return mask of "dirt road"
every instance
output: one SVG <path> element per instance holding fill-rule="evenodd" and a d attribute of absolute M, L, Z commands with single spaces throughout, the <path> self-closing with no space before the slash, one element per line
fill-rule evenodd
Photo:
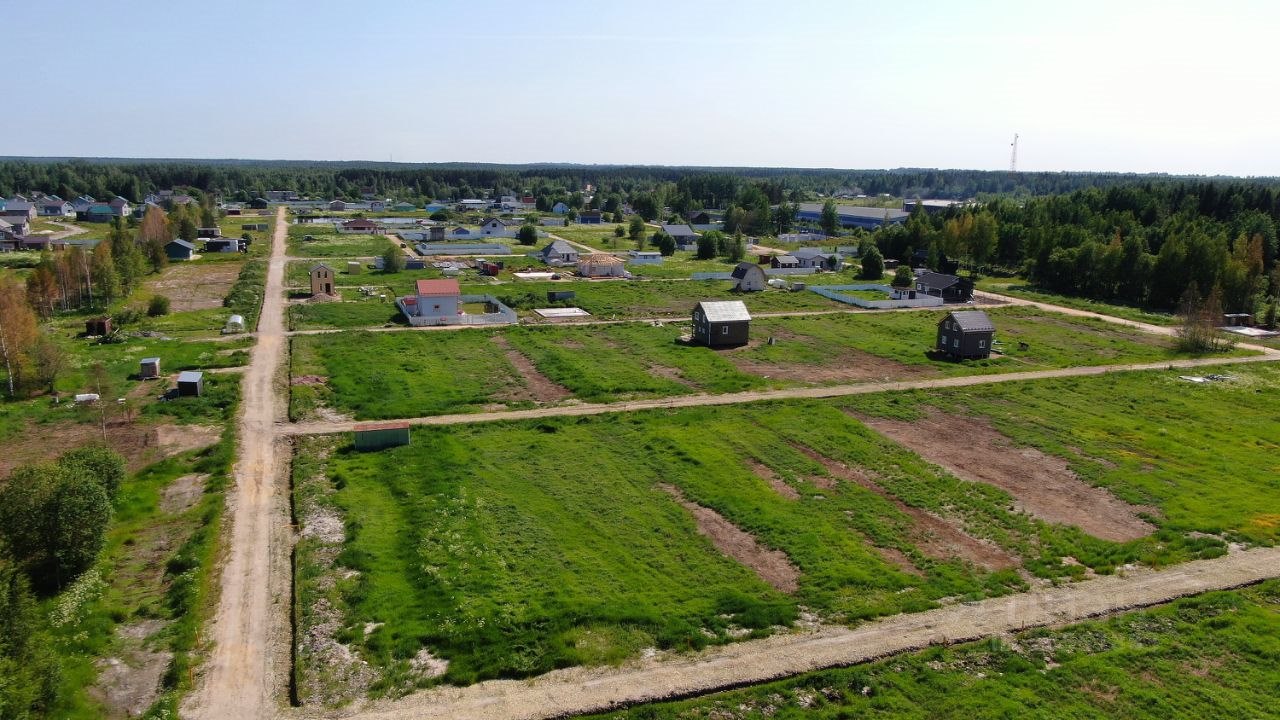
<path fill-rule="evenodd" d="M 1059 625 L 1162 603 L 1189 595 L 1243 586 L 1280 575 L 1280 548 L 1264 548 L 1238 552 L 1218 559 L 1189 562 L 1160 571 L 1140 570 L 918 613 L 892 616 L 854 629 L 827 627 L 726 646 L 695 655 L 641 660 L 619 668 L 558 670 L 528 681 L 487 681 L 464 688 L 444 687 L 418 693 L 396 701 L 373 703 L 362 708 L 329 711 L 289 711 L 282 718 L 351 718 L 373 720 L 433 718 L 501 720 L 527 720 L 606 710 L 622 705 L 704 693 L 745 684 L 762 682 L 829 667 L 852 665 L 933 645 L 968 641 L 1037 626 Z"/>
<path fill-rule="evenodd" d="M 1190 368 L 1260 362 L 1280 362 L 1280 351 L 1269 349 L 1265 354 L 1241 357 L 1174 360 L 1149 363 L 1078 367 L 1012 373 L 891 382 L 880 382 L 708 395 L 700 394 L 613 403 L 592 403 L 521 410 L 432 416 L 397 419 L 420 425 L 451 425 L 564 416 L 580 416 L 653 409 L 724 405 L 773 400 L 830 398 L 890 391 L 960 387 L 1029 380 L 1099 375 L 1118 372 Z M 359 422 L 312 422 L 286 425 L 280 428 L 281 433 L 291 435 L 327 434 L 351 431 Z"/>
<path fill-rule="evenodd" d="M 272 640 L 280 632 L 278 607 L 289 605 L 287 549 L 288 516 L 276 481 L 282 468 L 277 460 L 287 455 L 277 448 L 277 422 L 283 419 L 283 405 L 275 385 L 285 347 L 283 287 L 286 226 L 283 207 L 278 212 L 266 282 L 264 301 L 250 363 L 244 377 L 234 487 L 228 498 L 228 522 L 230 526 L 221 576 L 221 592 L 208 640 L 211 647 L 195 689 L 181 708 L 184 718 L 251 720 L 275 713 L 275 698 L 282 696 L 279 686 L 280 669 L 274 663 L 289 663 L 287 648 L 282 653 Z M 278 560 L 284 554 L 284 567 Z"/>

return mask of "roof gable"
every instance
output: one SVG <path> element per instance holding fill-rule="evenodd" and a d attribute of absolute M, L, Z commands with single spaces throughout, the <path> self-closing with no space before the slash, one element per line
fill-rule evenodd
<path fill-rule="evenodd" d="M 698 303 L 696 307 L 700 310 L 709 322 L 722 322 L 749 321 L 751 318 L 745 304 L 741 301 L 703 301 Z"/>
<path fill-rule="evenodd" d="M 456 296 L 460 295 L 460 287 L 457 279 L 419 279 L 416 283 L 416 290 L 418 295 L 423 296 Z"/>
<path fill-rule="evenodd" d="M 972 332 L 994 331 L 995 327 L 989 317 L 984 311 L 976 310 L 967 310 L 965 311 L 954 311 L 948 314 L 944 320 L 949 319 L 957 325 L 961 331 Z"/>

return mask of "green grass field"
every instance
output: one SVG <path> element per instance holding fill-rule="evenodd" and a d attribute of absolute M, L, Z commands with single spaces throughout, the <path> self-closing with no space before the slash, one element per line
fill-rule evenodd
<path fill-rule="evenodd" d="M 718 351 L 675 343 L 688 325 L 653 326 L 641 323 L 593 326 L 544 326 L 426 332 L 348 333 L 295 337 L 293 376 L 316 375 L 328 378 L 327 386 L 294 386 L 294 419 L 307 417 L 320 403 L 361 420 L 476 411 L 489 407 L 527 407 L 530 398 L 520 392 L 526 384 L 492 339 L 499 334 L 543 375 L 583 402 L 609 402 L 695 393 L 723 393 L 759 389 L 996 373 L 1127 362 L 1153 362 L 1177 357 L 1167 340 L 1096 320 L 1070 317 L 1023 307 L 1008 307 L 991 310 L 1003 341 L 1004 357 L 959 363 L 933 357 L 929 351 L 938 314 L 929 312 L 869 313 L 757 319 L 752 325 L 756 342 L 744 348 Z M 395 322 L 395 311 L 386 304 L 368 301 L 292 306 L 289 313 L 293 326 L 347 322 Z"/>
<path fill-rule="evenodd" d="M 337 233 L 330 224 L 318 223 L 290 225 L 288 229 L 287 254 L 296 257 L 351 258 L 360 257 L 370 257 L 379 255 L 392 245 L 394 239 L 384 235 L 358 235 Z M 312 241 L 305 240 L 305 236 L 312 236 Z"/>
<path fill-rule="evenodd" d="M 341 637 L 383 672 L 375 694 L 435 681 L 413 676 L 407 661 L 424 647 L 450 662 L 446 682 L 529 675 L 570 664 L 615 662 L 646 647 L 686 648 L 764 633 L 805 609 L 837 623 L 935 606 L 942 597 L 975 598 L 1019 590 L 1023 582 L 1013 570 L 990 571 L 952 557 L 940 557 L 913 532 L 908 507 L 933 513 L 998 548 L 1033 575 L 1049 578 L 1080 577 L 1087 568 L 1104 574 L 1125 563 L 1164 564 L 1220 555 L 1229 541 L 1271 543 L 1280 538 L 1280 509 L 1270 457 L 1277 448 L 1274 410 L 1280 369 L 1255 365 L 1238 371 L 1234 382 L 1203 386 L 1178 381 L 1176 372 L 1148 372 L 931 392 L 880 394 L 811 402 L 772 403 L 442 428 L 415 427 L 413 445 L 372 454 L 338 449 L 318 474 L 312 462 L 306 476 L 345 517 L 346 539 L 338 564 L 361 574 L 347 581 L 302 587 L 304 605 L 322 595 L 346 613 Z M 961 481 L 859 423 L 847 411 L 901 418 L 917 417 L 926 407 L 987 418 L 1012 441 L 1063 459 L 1085 481 L 1108 488 L 1121 499 L 1153 507 L 1153 533 L 1125 542 L 1106 541 L 1014 511 L 1012 498 L 990 484 Z M 667 483 L 786 556 L 799 572 L 797 590 L 782 593 L 698 535 L 688 514 L 657 486 Z M 835 475 L 809 451 L 873 477 L 880 493 Z M 298 456 L 317 457 L 331 440 L 311 439 Z M 758 473 L 761 466 L 792 489 L 790 498 Z M 916 570 L 906 571 L 885 552 L 901 553 Z M 369 623 L 385 623 L 366 637 L 355 630 Z"/>
<path fill-rule="evenodd" d="M 1256 587 L 1183 599 L 1164 607 L 1058 629 L 1024 632 L 1011 637 L 914 653 L 848 669 L 836 669 L 691 700 L 644 706 L 590 717 L 596 720 L 690 720 L 699 718 L 835 720 L 849 718 L 975 719 L 1000 718 L 1128 718 L 1146 720 L 1273 717 L 1280 680 L 1280 582 L 1271 580 Z"/>
<path fill-rule="evenodd" d="M 1033 301 L 1048 303 L 1075 309 L 1090 311 L 1154 325 L 1171 326 L 1178 324 L 1178 319 L 1170 314 L 1150 311 L 1140 308 L 1051 293 L 1028 285 L 1023 278 L 1009 278 L 987 277 L 979 280 L 977 284 L 978 289 Z"/>
<path fill-rule="evenodd" d="M 1218 369 L 1236 380 L 1200 385 L 1180 380 L 1178 371 L 1115 374 L 1083 380 L 1067 379 L 930 392 L 916 391 L 895 394 L 890 404 L 879 398 L 845 398 L 840 404 L 863 412 L 912 418 L 926 405 L 961 415 L 987 418 L 997 429 L 1018 443 L 1067 459 L 1078 475 L 1132 503 L 1154 505 L 1164 516 L 1159 525 L 1176 533 L 1201 532 L 1249 542 L 1273 543 L 1280 540 L 1280 468 L 1275 459 L 1280 446 L 1280 419 L 1274 412 L 1280 393 L 1280 368 L 1272 364 Z"/>

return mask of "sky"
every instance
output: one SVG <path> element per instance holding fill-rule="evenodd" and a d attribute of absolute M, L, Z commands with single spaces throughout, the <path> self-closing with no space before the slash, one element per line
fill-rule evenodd
<path fill-rule="evenodd" d="M 0 117 L 0 155 L 527 163 L 536 162 L 667 165 L 873 168 L 914 167 L 1008 169 L 1013 135 L 1018 133 L 1018 169 L 1280 176 L 1280 74 L 1275 73 L 1280 3 L 1269 1 L 885 2 L 785 0 L 505 1 L 432 0 L 145 2 L 72 0 L 52 12 L 41 3 L 5 2 L 11 105 Z"/>

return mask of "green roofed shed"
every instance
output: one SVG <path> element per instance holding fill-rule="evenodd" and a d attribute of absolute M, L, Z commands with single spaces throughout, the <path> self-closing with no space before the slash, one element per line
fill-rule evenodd
<path fill-rule="evenodd" d="M 390 422 L 388 423 L 376 423 L 357 425 L 354 430 L 354 445 L 356 450 L 365 451 L 373 451 L 410 444 L 410 425 L 406 422 Z"/>

